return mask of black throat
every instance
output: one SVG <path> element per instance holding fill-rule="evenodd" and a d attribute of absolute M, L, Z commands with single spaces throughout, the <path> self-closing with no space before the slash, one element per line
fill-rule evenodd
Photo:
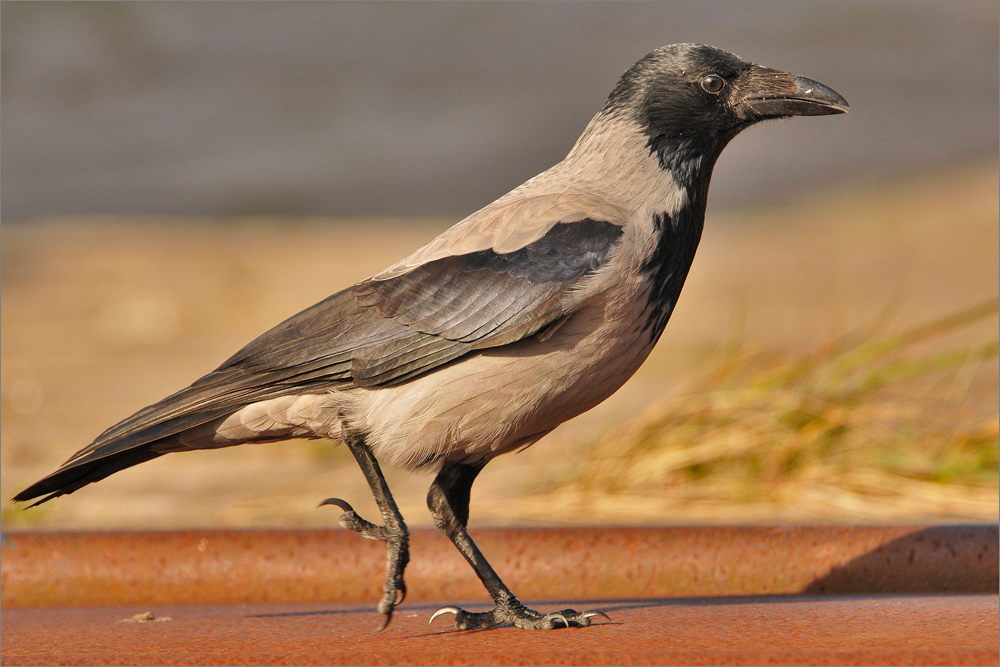
<path fill-rule="evenodd" d="M 647 147 L 651 156 L 655 156 L 661 169 L 670 175 L 687 194 L 687 203 L 677 211 L 654 213 L 652 221 L 656 242 L 654 251 L 639 268 L 651 280 L 643 330 L 648 331 L 652 344 L 659 339 L 672 313 L 694 258 L 703 230 L 710 181 L 715 162 L 728 137 L 716 137 L 712 146 L 690 138 L 668 138 L 665 134 L 648 133 Z"/>
<path fill-rule="evenodd" d="M 648 293 L 643 331 L 648 331 L 651 344 L 656 344 L 672 313 L 692 263 L 702 234 L 704 218 L 704 209 L 689 205 L 672 214 L 665 212 L 654 214 L 652 220 L 657 240 L 654 251 L 641 265 L 640 270 L 647 275 L 651 283 Z"/>
<path fill-rule="evenodd" d="M 731 137 L 723 134 L 706 138 L 669 136 L 646 130 L 647 139 L 646 146 L 651 156 L 655 156 L 660 169 L 670 174 L 679 185 L 687 190 L 691 203 L 704 214 L 712 171 L 719 156 Z"/>

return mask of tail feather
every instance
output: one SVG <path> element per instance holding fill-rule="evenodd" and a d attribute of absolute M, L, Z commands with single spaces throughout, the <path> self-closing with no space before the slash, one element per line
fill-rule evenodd
<path fill-rule="evenodd" d="M 155 451 L 154 447 L 169 437 L 232 412 L 232 408 L 222 408 L 185 414 L 165 420 L 158 420 L 155 412 L 148 408 L 136 414 L 144 414 L 145 419 L 141 421 L 134 416 L 109 429 L 92 443 L 75 454 L 57 470 L 16 495 L 12 500 L 16 502 L 26 501 L 48 493 L 45 498 L 31 505 L 32 507 L 62 495 L 70 493 L 89 484 L 103 479 L 116 472 L 161 456 L 166 451 Z M 121 434 L 117 437 L 107 437 L 112 430 Z M 126 421 L 131 428 L 122 428 Z"/>
<path fill-rule="evenodd" d="M 161 456 L 162 452 L 155 452 L 150 445 L 144 446 L 117 452 L 108 456 L 68 464 L 27 488 L 15 496 L 12 500 L 19 502 L 27 501 L 45 495 L 42 499 L 34 503 L 30 507 L 36 506 L 62 495 L 71 493 L 89 484 L 103 479 L 116 472 Z"/>

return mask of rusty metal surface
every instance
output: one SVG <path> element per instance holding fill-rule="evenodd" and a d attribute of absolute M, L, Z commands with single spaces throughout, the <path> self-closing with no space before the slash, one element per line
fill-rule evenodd
<path fill-rule="evenodd" d="M 679 596 L 876 593 L 996 593 L 998 589 L 998 526 L 975 526 L 905 526 L 582 528 L 472 530 L 473 536 L 509 586 L 523 598 L 552 599 L 567 596 L 596 599 L 660 598 Z M 74 606 L 78 605 L 271 603 L 280 602 L 364 602 L 373 604 L 381 594 L 385 563 L 385 546 L 343 530 L 195 530 L 154 532 L 8 533 L 2 549 L 2 607 Z M 435 530 L 413 530 L 407 579 L 410 603 L 432 600 L 489 600 L 476 577 L 451 544 Z"/>
<path fill-rule="evenodd" d="M 998 598 L 994 595 L 904 596 L 856 596 L 775 596 L 731 598 L 687 598 L 598 603 L 613 619 L 587 628 L 550 631 L 526 631 L 510 628 L 465 632 L 454 631 L 443 619 L 427 624 L 433 605 L 407 605 L 384 633 L 375 633 L 376 613 L 353 604 L 193 605 L 11 609 L 1 615 L 3 664 L 251 664 L 442 664 L 555 664 L 634 665 L 644 664 L 821 665 L 894 664 L 995 665 L 998 661 Z M 134 614 L 150 610 L 161 622 L 127 622 Z M 581 602 L 550 601 L 537 608 L 558 609 Z"/>

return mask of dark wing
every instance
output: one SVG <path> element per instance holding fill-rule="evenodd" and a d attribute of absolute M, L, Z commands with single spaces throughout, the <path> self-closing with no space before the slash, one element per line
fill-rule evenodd
<path fill-rule="evenodd" d="M 371 387 L 405 382 L 476 350 L 508 344 L 531 336 L 568 315 L 565 303 L 566 292 L 609 260 L 624 230 L 616 223 L 586 219 L 575 222 L 555 224 L 544 236 L 515 251 L 504 253 L 485 250 L 438 259 L 386 280 L 371 279 L 332 296 L 261 335 L 214 371 L 185 389 L 146 408 L 102 433 L 93 443 L 76 454 L 61 469 L 14 497 L 24 501 L 51 492 L 45 500 L 71 491 L 120 469 L 160 455 L 145 446 L 231 413 L 251 403 L 291 394 L 318 393 L 340 385 Z M 72 477 L 69 469 L 80 469 Z"/>
<path fill-rule="evenodd" d="M 485 250 L 432 261 L 398 277 L 365 281 L 352 289 L 358 303 L 420 334 L 420 339 L 403 345 L 365 345 L 353 357 L 352 378 L 357 386 L 374 386 L 408 380 L 471 351 L 508 344 L 531 336 L 568 314 L 564 300 L 568 290 L 608 261 L 623 230 L 610 222 L 590 220 L 555 224 L 545 236 L 515 251 L 503 254 Z"/>

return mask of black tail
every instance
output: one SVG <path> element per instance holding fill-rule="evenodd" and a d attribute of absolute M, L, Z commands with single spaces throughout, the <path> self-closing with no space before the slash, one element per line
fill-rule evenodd
<path fill-rule="evenodd" d="M 100 458 L 69 463 L 16 495 L 12 500 L 18 502 L 27 501 L 45 495 L 45 497 L 30 506 L 33 507 L 59 496 L 70 493 L 89 484 L 103 479 L 116 472 L 161 456 L 162 452 L 153 451 L 150 445 L 148 445 L 122 451 Z"/>

